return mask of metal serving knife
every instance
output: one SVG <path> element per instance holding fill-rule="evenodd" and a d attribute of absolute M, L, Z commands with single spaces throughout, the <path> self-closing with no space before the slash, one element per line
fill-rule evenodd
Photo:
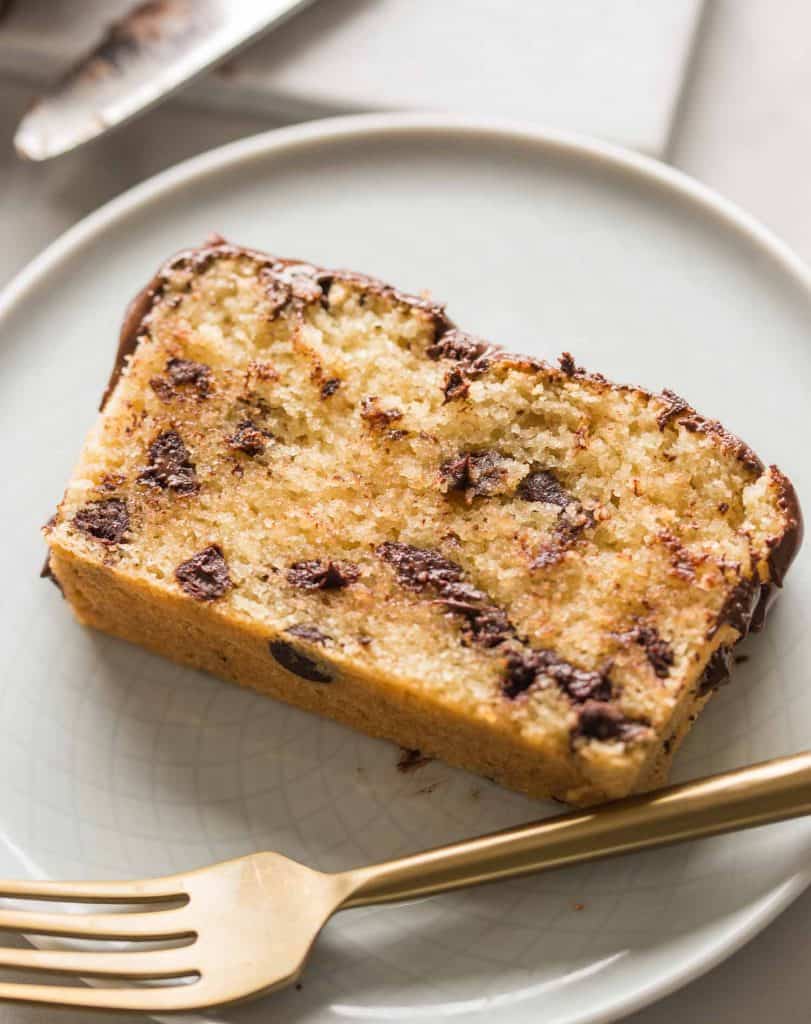
<path fill-rule="evenodd" d="M 14 140 L 17 152 L 25 158 L 40 161 L 68 152 L 140 114 L 279 23 L 313 0 L 146 0 L 109 27 L 98 45 L 78 62 L 56 85 L 34 103 L 19 125 Z"/>

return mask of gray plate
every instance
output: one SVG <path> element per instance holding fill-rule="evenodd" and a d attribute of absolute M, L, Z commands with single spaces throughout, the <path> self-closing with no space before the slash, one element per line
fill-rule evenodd
<path fill-rule="evenodd" d="M 76 877 L 139 876 L 178 870 L 266 846 L 325 869 L 351 866 L 537 817 L 551 809 L 435 763 L 407 776 L 396 772 L 397 749 L 78 628 L 54 588 L 36 579 L 44 547 L 37 531 L 57 501 L 103 388 L 124 303 L 167 254 L 217 231 L 249 246 L 367 271 L 414 291 L 430 287 L 462 325 L 521 350 L 549 358 L 568 348 L 587 366 L 653 388 L 670 386 L 745 438 L 794 477 L 801 497 L 809 493 L 809 272 L 752 220 L 677 173 L 597 143 L 447 118 L 381 116 L 325 122 L 256 137 L 193 160 L 124 195 L 68 233 L 16 279 L 0 304 L 0 433 L 4 488 L 0 517 L 4 551 L 0 703 L 0 874 Z M 570 1024 L 613 1020 L 706 970 L 762 927 L 810 881 L 811 822 L 801 822 L 407 905 L 340 914 L 327 928 L 299 990 L 219 1015 L 225 1021 L 442 1021 L 451 1016 L 486 1022 Z M 698 774 L 804 748 L 811 738 L 811 689 L 807 684 L 811 592 L 808 556 L 801 555 L 766 634 L 748 644 L 749 659 L 699 723 L 677 765 L 680 777 Z"/>

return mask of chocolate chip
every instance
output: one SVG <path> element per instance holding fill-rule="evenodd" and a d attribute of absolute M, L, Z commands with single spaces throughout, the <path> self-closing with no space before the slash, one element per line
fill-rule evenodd
<path fill-rule="evenodd" d="M 394 429 L 385 431 L 383 436 L 386 440 L 393 441 L 397 441 L 401 440 L 409 435 L 409 431 L 404 429 Z"/>
<path fill-rule="evenodd" d="M 530 651 L 510 651 L 507 656 L 505 676 L 502 685 L 502 692 L 506 697 L 513 699 L 528 690 L 535 682 L 538 675 L 538 666 Z"/>
<path fill-rule="evenodd" d="M 320 390 L 320 395 L 321 399 L 326 399 L 332 396 L 339 388 L 341 384 L 341 380 L 337 378 L 331 378 L 324 381 Z"/>
<path fill-rule="evenodd" d="M 190 460 L 189 453 L 177 430 L 169 430 L 158 435 L 148 448 L 149 464 L 139 475 L 139 480 L 146 484 L 172 490 L 181 495 L 189 495 L 197 492 L 199 488 L 194 464 Z"/>
<path fill-rule="evenodd" d="M 77 511 L 73 519 L 73 524 L 83 532 L 106 544 L 116 544 L 121 543 L 130 526 L 127 504 L 124 500 L 115 498 L 89 502 Z"/>
<path fill-rule="evenodd" d="M 670 561 L 674 574 L 686 582 L 691 582 L 695 580 L 698 561 L 697 557 L 674 535 L 665 529 L 657 533 L 657 538 L 667 547 L 670 553 Z"/>
<path fill-rule="evenodd" d="M 471 501 L 476 497 L 488 497 L 501 491 L 507 478 L 507 459 L 495 450 L 488 450 L 481 452 L 461 452 L 457 455 L 445 460 L 441 465 L 439 470 L 440 478 L 448 491 L 463 491 L 467 500 Z"/>
<path fill-rule="evenodd" d="M 461 399 L 466 397 L 470 388 L 470 382 L 461 368 L 457 366 L 447 372 L 443 381 L 442 389 L 444 396 L 444 404 L 457 399 Z"/>
<path fill-rule="evenodd" d="M 469 455 L 464 453 L 450 458 L 443 461 L 439 470 L 440 478 L 449 491 L 464 490 L 468 484 Z"/>
<path fill-rule="evenodd" d="M 515 629 L 504 610 L 492 603 L 485 592 L 464 581 L 462 567 L 431 549 L 423 549 L 396 542 L 387 542 L 377 547 L 377 555 L 393 566 L 399 583 L 408 589 L 415 591 L 433 590 L 437 594 L 436 603 L 449 613 L 463 619 L 462 636 L 467 642 L 486 648 L 493 648 L 515 636 Z"/>
<path fill-rule="evenodd" d="M 465 623 L 462 629 L 463 635 L 469 642 L 485 648 L 493 648 L 498 646 L 514 636 L 515 629 L 505 611 L 497 606 L 488 604 L 481 607 L 461 608 L 460 613 L 465 617 Z"/>
<path fill-rule="evenodd" d="M 559 358 L 559 365 L 561 370 L 568 376 L 574 376 L 575 374 L 584 372 L 582 367 L 577 367 L 574 359 L 571 353 L 567 352 L 563 352 Z"/>
<path fill-rule="evenodd" d="M 439 586 L 441 595 L 440 603 L 447 605 L 457 604 L 462 605 L 472 602 L 482 602 L 488 597 L 485 593 L 467 582 L 459 582 L 451 581 L 443 583 Z"/>
<path fill-rule="evenodd" d="M 373 428 L 382 428 L 397 420 L 401 419 L 403 415 L 402 411 L 396 408 L 384 409 L 380 406 L 380 399 L 376 396 L 366 396 L 361 401 L 361 418 L 370 424 Z"/>
<path fill-rule="evenodd" d="M 211 368 L 207 365 L 187 359 L 173 358 L 167 362 L 166 371 L 173 384 L 178 387 L 189 385 L 193 386 L 199 399 L 207 398 L 211 391 Z"/>
<path fill-rule="evenodd" d="M 667 678 L 674 661 L 674 654 L 669 644 L 659 636 L 655 630 L 641 630 L 639 642 L 644 646 L 648 660 L 652 667 L 656 676 L 660 678 Z"/>
<path fill-rule="evenodd" d="M 360 575 L 360 567 L 354 563 L 349 561 L 315 560 L 293 562 L 287 573 L 287 580 L 293 586 L 306 590 L 330 590 L 341 589 L 356 581 Z"/>
<path fill-rule="evenodd" d="M 502 692 L 508 697 L 513 698 L 524 692 L 540 678 L 550 679 L 576 703 L 592 699 L 607 700 L 611 697 L 611 682 L 606 673 L 579 668 L 547 649 L 525 649 L 508 652 Z"/>
<path fill-rule="evenodd" d="M 408 589 L 420 591 L 430 587 L 440 588 L 450 583 L 461 582 L 463 574 L 462 567 L 433 550 L 422 548 L 399 542 L 384 542 L 377 547 L 376 552 L 378 556 L 394 568 L 399 583 Z"/>
<path fill-rule="evenodd" d="M 311 682 L 327 683 L 332 681 L 333 677 L 329 669 L 300 650 L 294 645 L 282 639 L 276 639 L 269 642 L 269 649 L 271 654 L 278 663 L 289 672 Z M 303 629 L 307 627 L 293 627 L 286 632 L 294 634 L 296 628 Z"/>
<path fill-rule="evenodd" d="M 567 492 L 551 470 L 534 470 L 522 479 L 518 485 L 516 493 L 521 500 L 528 502 L 535 502 L 552 504 L 564 509 L 576 500 Z"/>
<path fill-rule="evenodd" d="M 666 407 L 657 415 L 657 423 L 660 430 L 664 430 L 669 422 L 690 408 L 686 401 L 669 389 L 663 389 L 662 396 L 666 403 Z"/>
<path fill-rule="evenodd" d="M 588 700 L 579 711 L 577 733 L 582 736 L 603 741 L 620 738 L 627 734 L 630 723 L 620 710 L 610 703 L 599 700 Z"/>
<path fill-rule="evenodd" d="M 162 377 L 156 377 L 151 379 L 149 383 L 151 388 L 162 402 L 167 403 L 173 400 L 176 396 L 175 390 L 170 381 Z"/>
<path fill-rule="evenodd" d="M 595 526 L 595 519 L 593 513 L 574 502 L 565 508 L 561 508 L 552 534 L 549 541 L 537 552 L 531 564 L 530 568 L 534 570 L 548 567 L 560 562 L 581 536 L 586 529 Z"/>
<path fill-rule="evenodd" d="M 608 699 L 611 695 L 611 683 L 607 676 L 601 672 L 579 669 L 566 662 L 558 660 L 557 664 L 544 669 L 573 700 L 577 702 L 592 698 L 599 699 Z"/>
<path fill-rule="evenodd" d="M 730 680 L 732 664 L 732 650 L 730 646 L 722 645 L 713 652 L 699 680 L 697 690 L 699 697 L 704 697 Z"/>
<path fill-rule="evenodd" d="M 175 577 L 180 586 L 189 596 L 201 601 L 212 601 L 222 596 L 232 585 L 227 564 L 224 559 L 221 548 L 216 545 L 211 545 L 180 564 L 175 571 Z"/>
<path fill-rule="evenodd" d="M 310 642 L 324 646 L 333 639 L 325 634 L 314 625 L 306 624 L 296 624 L 284 630 L 288 634 Z"/>
<path fill-rule="evenodd" d="M 435 361 L 441 358 L 472 363 L 479 359 L 494 347 L 485 341 L 459 329 L 454 328 L 444 332 L 437 340 L 426 348 L 426 354 Z"/>
<path fill-rule="evenodd" d="M 269 304 L 268 319 L 273 320 L 278 316 L 291 299 L 292 293 L 290 285 L 270 269 L 266 269 L 261 272 L 260 277 Z"/>
<path fill-rule="evenodd" d="M 317 278 L 317 282 L 322 294 L 321 299 L 322 305 L 325 309 L 329 309 L 329 295 L 334 279 L 333 275 L 319 270 Z"/>
<path fill-rule="evenodd" d="M 271 268 L 265 268 L 260 275 L 269 304 L 268 319 L 275 319 L 293 298 L 301 303 L 321 302 L 325 298 L 332 278 L 309 264 L 301 263 L 294 264 L 279 262 Z"/>
<path fill-rule="evenodd" d="M 748 634 L 754 616 L 758 606 L 761 595 L 761 584 L 759 580 L 751 579 L 741 579 L 731 592 L 720 612 L 717 624 L 711 632 L 712 636 L 722 624 L 728 624 L 738 631 L 742 638 Z"/>
<path fill-rule="evenodd" d="M 265 449 L 268 439 L 273 436 L 260 428 L 252 420 L 248 419 L 239 423 L 234 432 L 227 440 L 230 447 L 251 456 L 261 454 Z"/>
<path fill-rule="evenodd" d="M 415 749 L 401 748 L 401 753 L 397 765 L 397 770 L 402 773 L 409 773 L 422 767 L 432 762 L 434 758 L 422 755 L 419 749 Z"/>
<path fill-rule="evenodd" d="M 671 667 L 674 663 L 674 654 L 668 642 L 663 639 L 654 625 L 643 625 L 636 627 L 623 637 L 638 644 L 643 648 L 656 676 L 660 678 L 667 678 Z"/>

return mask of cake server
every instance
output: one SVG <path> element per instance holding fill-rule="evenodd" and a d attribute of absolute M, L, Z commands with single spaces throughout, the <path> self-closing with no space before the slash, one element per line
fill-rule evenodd
<path fill-rule="evenodd" d="M 110 948 L 0 948 L 0 967 L 95 979 L 91 986 L 0 982 L 0 999 L 48 1005 L 162 1013 L 206 1008 L 245 1000 L 295 981 L 323 924 L 338 910 L 432 895 L 482 883 L 767 824 L 811 813 L 811 751 L 674 786 L 590 810 L 578 811 L 383 863 L 336 873 L 318 872 L 273 852 L 258 853 L 175 876 L 128 882 L 0 882 L 0 898 L 128 905 L 126 910 L 80 913 L 0 909 L 0 931 L 115 942 Z M 121 939 L 134 944 L 122 950 Z"/>
<path fill-rule="evenodd" d="M 108 28 L 101 42 L 44 95 L 37 99 L 19 124 L 13 143 L 19 155 L 38 162 L 68 152 L 122 124 L 146 110 L 279 23 L 313 0 L 146 0 Z"/>

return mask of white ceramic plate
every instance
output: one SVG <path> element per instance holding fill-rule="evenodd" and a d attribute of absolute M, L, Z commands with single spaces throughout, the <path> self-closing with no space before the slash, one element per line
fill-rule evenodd
<path fill-rule="evenodd" d="M 335 870 L 551 814 L 551 809 L 435 763 L 405 776 L 396 770 L 397 749 L 78 628 L 54 588 L 36 579 L 44 548 L 37 531 L 57 501 L 106 379 L 123 305 L 166 255 L 215 231 L 249 245 L 370 272 L 414 291 L 429 286 L 464 326 L 524 351 L 551 358 L 568 348 L 587 366 L 653 388 L 670 386 L 735 430 L 794 477 L 801 497 L 811 492 L 806 401 L 811 389 L 809 273 L 785 248 L 745 216 L 685 177 L 645 159 L 569 137 L 443 118 L 386 116 L 337 120 L 259 136 L 195 159 L 129 192 L 70 231 L 11 284 L 0 308 L 0 516 L 3 557 L 0 618 L 0 873 L 14 876 L 123 877 L 176 871 L 260 848 L 273 848 L 319 868 Z M 614 1020 L 701 973 L 757 932 L 803 889 L 811 876 L 811 822 L 800 822 L 411 904 L 343 913 L 326 927 L 300 988 L 211 1018 L 230 1022 L 445 1021 L 568 1024 Z M 679 776 L 697 775 L 800 749 L 811 739 L 811 689 L 808 685 L 811 566 L 801 554 L 766 634 L 747 643 L 749 658 L 700 722 L 678 762 Z"/>

